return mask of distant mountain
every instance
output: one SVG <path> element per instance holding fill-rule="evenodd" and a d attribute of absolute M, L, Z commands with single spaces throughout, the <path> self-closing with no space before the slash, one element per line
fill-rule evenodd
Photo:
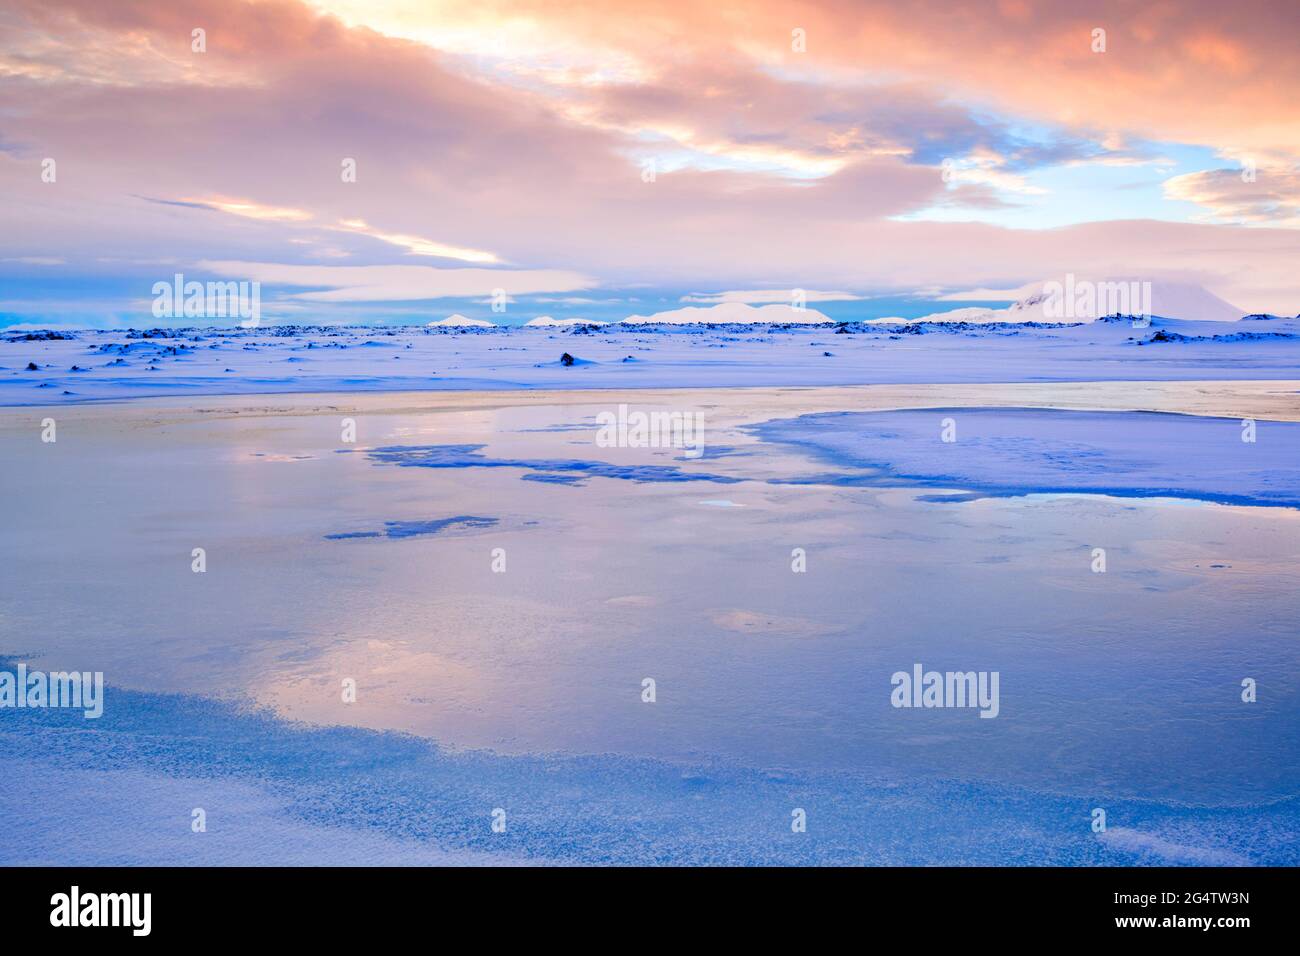
<path fill-rule="evenodd" d="M 1128 278 L 1093 280 L 1070 277 L 1065 281 L 1049 279 L 1024 288 L 1028 292 L 1004 309 L 969 307 L 931 314 L 918 319 L 893 321 L 926 322 L 967 322 L 972 323 L 1017 322 L 1068 323 L 1095 321 L 1109 315 L 1147 315 L 1195 321 L 1234 322 L 1241 319 L 1245 312 L 1197 284 L 1157 280 L 1147 281 Z"/>
<path fill-rule="evenodd" d="M 455 313 L 441 320 L 431 321 L 426 324 L 430 327 L 495 327 L 494 323 L 484 320 L 471 318 Z"/>
<path fill-rule="evenodd" d="M 603 321 L 576 318 L 556 319 L 550 316 L 539 316 L 525 323 L 525 327 L 557 327 L 580 326 L 596 326 L 608 324 Z"/>
<path fill-rule="evenodd" d="M 624 318 L 623 322 L 633 324 L 816 324 L 831 323 L 835 320 L 812 308 L 797 309 L 788 304 L 772 304 L 756 307 L 741 302 L 728 302 L 708 307 L 688 307 L 656 313 L 648 316 L 635 315 Z"/>

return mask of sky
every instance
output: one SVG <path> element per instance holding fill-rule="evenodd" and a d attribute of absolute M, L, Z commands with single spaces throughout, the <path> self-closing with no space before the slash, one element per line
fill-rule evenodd
<path fill-rule="evenodd" d="M 922 314 L 1066 274 L 1198 282 L 1246 312 L 1300 313 L 1300 6 L 1293 2 L 1080 2 L 895 0 L 654 2 L 335 0 L 0 0 L 0 326 L 146 327 L 161 324 L 152 313 L 154 283 L 184 279 L 258 281 L 266 321 L 421 323 L 455 313 L 509 323 L 544 315 L 609 319 L 719 301 L 786 302 L 794 288 L 835 319 Z"/>

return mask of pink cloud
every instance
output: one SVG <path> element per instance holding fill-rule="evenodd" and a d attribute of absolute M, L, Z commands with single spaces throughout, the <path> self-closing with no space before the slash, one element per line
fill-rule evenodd
<path fill-rule="evenodd" d="M 1033 231 L 970 223 L 899 222 L 893 217 L 954 199 L 973 211 L 1006 202 L 1005 155 L 984 142 L 992 133 L 961 102 L 992 104 L 1090 136 L 1104 130 L 1208 144 L 1282 163 L 1300 146 L 1300 106 L 1291 94 L 1297 67 L 1276 8 L 1267 16 L 1201 4 L 1182 18 L 1163 4 L 1097 3 L 1085 15 L 1068 6 L 1022 2 L 989 9 L 938 3 L 712 4 L 460 4 L 447 29 L 469 53 L 435 49 L 377 15 L 353 29 L 298 2 L 234 3 L 194 0 L 171 3 L 17 0 L 14 39 L 0 42 L 0 108 L 7 118 L 0 158 L 1 257 L 58 256 L 74 263 L 105 255 L 303 265 L 324 254 L 356 267 L 401 265 L 415 248 L 488 254 L 513 268 L 582 275 L 607 284 L 664 283 L 707 291 L 781 286 L 859 290 L 1016 283 L 1065 272 L 1189 274 L 1247 309 L 1294 310 L 1294 231 L 1137 220 Z M 990 159 L 990 180 L 948 191 L 926 143 L 955 144 Z M 491 33 L 502 12 L 532 16 L 533 32 L 507 38 L 538 55 L 474 64 Z M 1178 183 L 1182 198 L 1225 209 L 1222 184 L 1203 178 Z M 214 196 L 303 215 L 256 218 L 217 204 L 184 202 Z M 1091 54 L 1086 37 L 1100 23 L 1108 30 L 1108 52 Z M 58 183 L 40 181 L 43 157 L 58 160 Z M 207 53 L 190 53 L 190 31 L 207 30 Z M 789 49 L 794 27 L 807 29 L 808 53 Z M 641 161 L 665 159 L 653 182 L 643 181 Z M 339 177 L 346 159 L 356 160 L 356 183 Z"/>

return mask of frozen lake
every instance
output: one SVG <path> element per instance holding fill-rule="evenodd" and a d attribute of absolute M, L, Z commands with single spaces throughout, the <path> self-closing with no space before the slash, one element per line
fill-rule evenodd
<path fill-rule="evenodd" d="M 1103 384 L 279 396 L 146 401 L 58 409 L 56 443 L 40 442 L 42 409 L 9 409 L 0 416 L 4 500 L 0 652 L 35 669 L 103 671 L 109 691 L 100 721 L 57 711 L 0 711 L 5 780 L 0 817 L 28 838 L 5 842 L 4 862 L 61 862 L 74 832 L 80 861 L 214 862 L 353 861 L 1300 863 L 1300 640 L 1297 382 Z M 599 446 L 596 416 L 618 406 L 699 412 L 707 423 L 704 452 Z M 891 706 L 891 675 L 914 668 L 1000 674 L 999 713 Z M 205 806 L 210 832 L 190 834 L 191 808 Z M 1243 444 L 1239 418 L 1258 419 L 1258 441 Z M 790 832 L 792 809 L 807 811 L 808 833 Z M 498 806 L 512 821 L 504 834 L 488 827 Z M 946 417 L 958 424 L 951 450 L 939 437 Z M 1244 678 L 1258 682 L 1258 700 L 1242 702 Z M 1090 828 L 1097 807 L 1107 811 L 1106 833 Z M 356 702 L 342 700 L 342 681 L 356 681 Z M 193 549 L 204 548 L 205 572 L 192 571 Z"/>

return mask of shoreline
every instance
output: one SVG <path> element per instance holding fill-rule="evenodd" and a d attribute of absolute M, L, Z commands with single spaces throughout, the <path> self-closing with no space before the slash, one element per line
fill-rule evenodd
<path fill-rule="evenodd" d="M 105 398 L 53 404 L 0 405 L 0 429 L 13 420 L 57 410 L 62 419 L 93 418 L 102 411 L 152 411 L 208 419 L 223 412 L 245 417 L 338 413 L 404 414 L 527 406 L 559 406 L 616 404 L 697 405 L 734 417 L 741 407 L 761 409 L 782 399 L 791 403 L 779 413 L 795 415 L 827 411 L 876 411 L 948 407 L 1034 407 L 1094 411 L 1150 411 L 1231 419 L 1249 417 L 1273 421 L 1300 421 L 1300 379 L 1115 380 L 1051 382 L 950 383 L 752 386 L 678 386 L 609 388 L 450 389 L 220 393 L 186 396 L 203 402 L 204 408 L 174 395 Z M 1134 390 L 1130 398 L 1107 396 L 1099 403 L 1102 391 L 1114 391 L 1129 385 Z M 756 414 L 734 419 L 737 424 L 761 420 Z M 1206 402 L 1205 389 L 1218 391 Z"/>

